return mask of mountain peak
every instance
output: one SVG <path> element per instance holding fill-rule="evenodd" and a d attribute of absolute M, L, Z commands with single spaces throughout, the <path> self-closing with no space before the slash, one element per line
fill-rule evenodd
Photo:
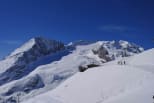
<path fill-rule="evenodd" d="M 21 53 L 25 51 L 28 51 L 31 47 L 32 49 L 32 47 L 35 43 L 35 39 L 33 38 L 31 39 L 27 42 L 25 43 L 20 47 L 13 51 L 10 55 L 11 56 Z"/>
<path fill-rule="evenodd" d="M 35 68 L 36 67 L 42 64 L 37 61 L 41 59 L 41 58 L 46 57 L 48 55 L 53 55 L 53 54 L 62 50 L 65 48 L 63 43 L 62 43 L 58 41 L 45 39 L 41 37 L 37 37 L 33 38 L 28 41 L 20 47 L 15 50 L 6 58 L 2 61 L 0 63 L 1 64 L 0 69 L 2 73 L 0 76 L 0 85 L 2 85 L 13 80 L 19 79 L 26 75 L 30 72 L 34 70 Z M 34 64 L 33 66 L 31 65 Z M 10 75 L 7 75 L 8 74 Z"/>
<path fill-rule="evenodd" d="M 45 49 L 48 50 L 53 49 L 53 46 L 57 44 L 64 44 L 60 42 L 55 40 L 49 40 L 45 38 L 41 37 L 35 37 L 29 40 L 20 47 L 13 51 L 10 55 L 11 56 L 12 56 L 16 55 L 21 54 L 28 51 L 33 48 Z"/>

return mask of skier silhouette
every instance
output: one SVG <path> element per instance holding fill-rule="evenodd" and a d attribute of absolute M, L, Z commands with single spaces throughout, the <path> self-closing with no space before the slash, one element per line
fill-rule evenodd
<path fill-rule="evenodd" d="M 126 63 L 126 61 L 123 61 L 124 66 Z"/>

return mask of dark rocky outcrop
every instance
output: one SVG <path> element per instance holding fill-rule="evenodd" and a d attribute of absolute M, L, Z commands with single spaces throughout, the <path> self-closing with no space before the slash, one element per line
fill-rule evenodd
<path fill-rule="evenodd" d="M 108 51 L 102 46 L 101 47 L 95 50 L 92 50 L 94 54 L 98 55 L 100 58 L 105 60 L 106 61 L 111 61 L 111 58 L 107 55 L 109 55 Z"/>
<path fill-rule="evenodd" d="M 82 72 L 83 72 L 90 68 L 96 67 L 100 66 L 96 64 L 89 64 L 85 66 L 82 66 L 82 65 L 78 67 L 79 71 Z"/>

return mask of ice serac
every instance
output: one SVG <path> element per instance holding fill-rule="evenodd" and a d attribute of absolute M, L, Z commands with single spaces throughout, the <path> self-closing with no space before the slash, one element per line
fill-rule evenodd
<path fill-rule="evenodd" d="M 37 64 L 36 62 L 43 57 L 48 55 L 53 54 L 63 49 L 64 49 L 64 44 L 58 41 L 52 40 L 48 40 L 40 37 L 36 37 L 31 39 L 19 48 L 18 48 L 14 51 L 5 59 L 1 61 L 0 62 L 0 85 L 2 85 L 13 80 L 15 80 L 19 79 L 28 74 L 32 71 L 38 66 L 40 65 L 39 63 Z"/>

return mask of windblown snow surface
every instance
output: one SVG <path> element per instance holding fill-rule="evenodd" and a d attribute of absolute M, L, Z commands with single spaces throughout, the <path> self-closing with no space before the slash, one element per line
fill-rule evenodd
<path fill-rule="evenodd" d="M 79 72 L 74 75 L 65 81 L 63 83 L 53 90 L 40 95 L 30 99 L 22 103 L 153 103 L 154 101 L 152 97 L 154 94 L 154 49 L 150 49 L 140 54 L 133 56 L 121 59 L 117 59 L 117 60 L 106 63 L 99 67 L 91 68 L 84 72 Z M 118 65 L 117 62 L 120 61 L 126 61 L 126 65 Z"/>

